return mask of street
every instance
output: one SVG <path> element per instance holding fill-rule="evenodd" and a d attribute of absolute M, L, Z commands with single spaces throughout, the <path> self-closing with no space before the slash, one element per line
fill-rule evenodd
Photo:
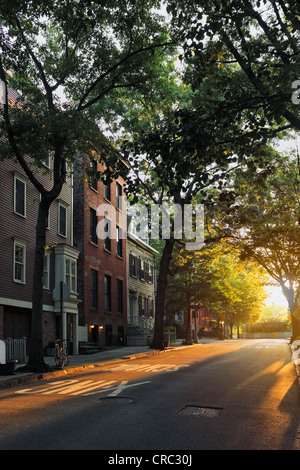
<path fill-rule="evenodd" d="M 98 370 L 94 369 L 51 380 L 17 386 L 0 390 L 0 419 L 1 425 L 0 450 L 26 449 L 31 450 L 109 450 L 113 459 L 118 450 L 180 451 L 208 450 L 300 450 L 300 421 L 299 392 L 296 374 L 287 340 L 274 339 L 256 340 L 240 340 L 219 341 L 182 348 L 161 354 L 128 361 Z"/>

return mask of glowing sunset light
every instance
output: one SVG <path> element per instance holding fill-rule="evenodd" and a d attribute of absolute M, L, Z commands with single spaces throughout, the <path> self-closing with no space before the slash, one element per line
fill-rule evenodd
<path fill-rule="evenodd" d="M 265 289 L 268 295 L 268 296 L 265 301 L 266 306 L 267 305 L 277 305 L 286 308 L 288 307 L 287 301 L 284 296 L 280 287 L 274 286 L 267 286 Z"/>

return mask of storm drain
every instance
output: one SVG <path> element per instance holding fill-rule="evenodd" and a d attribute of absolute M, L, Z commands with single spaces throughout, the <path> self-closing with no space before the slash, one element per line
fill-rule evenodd
<path fill-rule="evenodd" d="M 222 408 L 194 406 L 187 405 L 178 413 L 179 415 L 196 416 L 203 416 L 211 418 L 215 418 L 215 417 L 219 416 L 222 411 Z"/>
<path fill-rule="evenodd" d="M 122 404 L 132 403 L 133 401 L 133 399 L 126 397 L 105 397 L 97 400 L 97 402 L 103 403 Z"/>

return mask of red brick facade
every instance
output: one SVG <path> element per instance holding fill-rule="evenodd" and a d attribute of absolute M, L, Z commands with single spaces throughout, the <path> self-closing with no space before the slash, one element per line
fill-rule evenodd
<path fill-rule="evenodd" d="M 124 197 L 124 181 L 120 178 L 109 185 L 110 192 L 105 194 L 105 185 L 99 181 L 94 181 L 92 185 L 88 180 L 79 178 L 79 182 L 74 186 L 74 244 L 80 251 L 78 263 L 78 288 L 81 301 L 79 308 L 80 313 L 79 320 L 81 326 L 87 325 L 88 331 L 88 341 L 96 343 L 100 346 L 119 345 L 124 345 L 127 334 L 127 302 L 126 263 L 126 240 L 121 240 L 118 248 L 116 237 L 112 238 L 105 247 L 105 240 L 98 237 L 96 229 L 104 221 L 100 213 L 102 209 L 109 210 L 112 230 L 121 223 L 121 217 L 126 217 L 126 211 L 117 209 L 117 187 Z M 98 164 L 97 171 L 102 167 Z M 122 244 L 122 253 L 119 249 Z"/>

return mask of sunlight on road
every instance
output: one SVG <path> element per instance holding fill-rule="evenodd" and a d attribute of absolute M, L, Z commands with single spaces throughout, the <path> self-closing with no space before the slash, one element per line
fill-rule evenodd
<path fill-rule="evenodd" d="M 244 387 L 248 385 L 252 382 L 260 378 L 265 375 L 269 374 L 273 374 L 280 370 L 283 366 L 285 362 L 286 361 L 280 360 L 279 360 L 272 364 L 268 367 L 247 378 L 244 382 L 241 383 L 241 386 Z"/>
<path fill-rule="evenodd" d="M 260 405 L 262 407 L 270 407 L 270 406 L 278 408 L 288 391 L 290 387 L 290 383 L 286 379 L 286 375 L 293 372 L 294 367 L 292 363 L 287 363 L 283 360 L 278 360 L 269 366 L 258 372 L 252 375 L 240 384 L 241 387 L 245 387 L 259 379 L 265 376 L 269 376 L 268 378 L 270 387 L 267 393 L 262 398 Z M 278 403 L 275 405 L 276 401 Z"/>

